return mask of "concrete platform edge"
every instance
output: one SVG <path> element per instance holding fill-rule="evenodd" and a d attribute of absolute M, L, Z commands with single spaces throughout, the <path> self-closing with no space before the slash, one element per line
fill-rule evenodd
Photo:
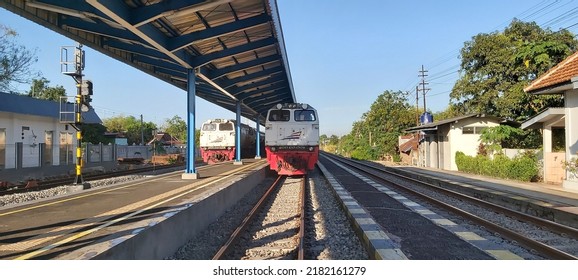
<path fill-rule="evenodd" d="M 214 192 L 201 199 L 192 202 L 186 207 L 175 213 L 169 213 L 150 221 L 145 221 L 132 229 L 127 230 L 128 234 L 100 242 L 99 246 L 88 247 L 82 251 L 72 252 L 59 259 L 83 259 L 106 260 L 160 260 L 168 258 L 197 234 L 201 232 L 228 209 L 236 203 L 255 186 L 266 177 L 267 166 L 262 166 L 247 175 L 237 179 L 229 185 L 224 185 Z"/>
<path fill-rule="evenodd" d="M 408 259 L 398 246 L 388 237 L 386 233 L 382 231 L 375 221 L 367 214 L 367 216 L 361 219 L 354 217 L 350 208 L 356 203 L 346 190 L 340 185 L 323 165 L 318 162 L 317 165 L 329 184 L 331 185 L 335 197 L 346 214 L 358 237 L 367 251 L 370 259 L 379 260 L 406 260 Z M 360 224 L 360 220 L 364 220 L 364 225 Z M 349 201 L 346 205 L 344 198 Z M 373 221 L 369 225 L 368 221 Z"/>

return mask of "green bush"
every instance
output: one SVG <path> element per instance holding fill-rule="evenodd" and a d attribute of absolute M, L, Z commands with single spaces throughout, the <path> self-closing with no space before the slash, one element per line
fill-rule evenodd
<path fill-rule="evenodd" d="M 538 177 L 539 170 L 536 155 L 532 152 L 527 152 L 511 159 L 504 155 L 497 155 L 492 159 L 486 156 L 479 155 L 475 157 L 465 155 L 463 152 L 456 152 L 456 164 L 459 170 L 463 172 L 494 177 L 524 181 L 531 181 Z"/>

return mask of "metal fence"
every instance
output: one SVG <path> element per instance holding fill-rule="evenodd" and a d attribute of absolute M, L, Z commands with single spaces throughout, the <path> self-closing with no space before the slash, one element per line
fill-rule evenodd
<path fill-rule="evenodd" d="M 42 143 L 33 145 L 29 145 L 21 143 L 13 144 L 0 144 L 0 170 L 7 169 L 16 169 L 33 167 L 56 166 L 71 165 L 76 164 L 76 144 L 48 145 Z M 184 156 L 186 153 L 186 148 L 174 147 L 165 147 L 153 150 L 153 146 L 138 146 L 110 144 L 92 144 L 88 143 L 83 145 L 82 153 L 83 163 L 103 163 L 116 161 L 120 158 L 142 158 L 145 160 L 151 160 L 154 154 L 159 155 L 159 149 L 161 153 L 172 154 L 180 154 Z"/>

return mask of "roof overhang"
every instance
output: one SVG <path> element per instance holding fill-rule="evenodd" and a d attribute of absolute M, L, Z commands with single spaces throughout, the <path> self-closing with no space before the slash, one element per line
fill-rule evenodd
<path fill-rule="evenodd" d="M 111 57 L 186 91 L 187 87 L 187 76 L 193 73 L 197 78 L 196 96 L 236 113 L 236 101 L 243 103 L 241 115 L 250 119 L 260 118 L 263 123 L 268 108 L 263 104 L 297 102 L 293 88 L 276 0 L 183 0 L 179 1 L 163 0 L 134 0 L 130 1 L 110 0 L 13 0 L 0 2 L 1 7 Z M 264 90 L 275 87 L 270 93 L 260 96 L 251 94 L 255 89 Z M 251 96 L 250 103 L 243 100 L 244 96 Z"/>
<path fill-rule="evenodd" d="M 570 81 L 538 89 L 536 90 L 528 91 L 527 93 L 538 95 L 545 94 L 563 94 L 567 91 L 571 90 L 576 89 L 578 88 L 578 77 L 573 77 Z"/>
<path fill-rule="evenodd" d="M 421 132 L 419 131 L 425 132 L 436 131 L 438 130 L 438 126 L 436 125 L 432 126 L 422 125 L 424 126 L 410 128 L 403 131 L 408 133 L 415 132 Z"/>
<path fill-rule="evenodd" d="M 563 108 L 548 108 L 548 109 L 527 120 L 521 124 L 521 129 L 541 129 L 545 123 L 547 123 L 553 126 L 557 126 L 564 127 L 565 109 Z"/>

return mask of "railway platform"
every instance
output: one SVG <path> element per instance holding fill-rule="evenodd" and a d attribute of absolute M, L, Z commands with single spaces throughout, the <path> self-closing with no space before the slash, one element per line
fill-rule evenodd
<path fill-rule="evenodd" d="M 238 201 L 267 175 L 268 167 L 265 160 L 244 160 L 245 165 L 236 165 L 229 163 L 198 167 L 201 178 L 193 180 L 182 180 L 180 171 L 159 175 L 152 175 L 143 179 L 74 192 L 47 199 L 0 208 L 0 218 L 2 222 L 2 238 L 0 238 L 0 259 L 141 259 L 162 259 L 173 253 L 176 249 L 202 230 Z"/>

